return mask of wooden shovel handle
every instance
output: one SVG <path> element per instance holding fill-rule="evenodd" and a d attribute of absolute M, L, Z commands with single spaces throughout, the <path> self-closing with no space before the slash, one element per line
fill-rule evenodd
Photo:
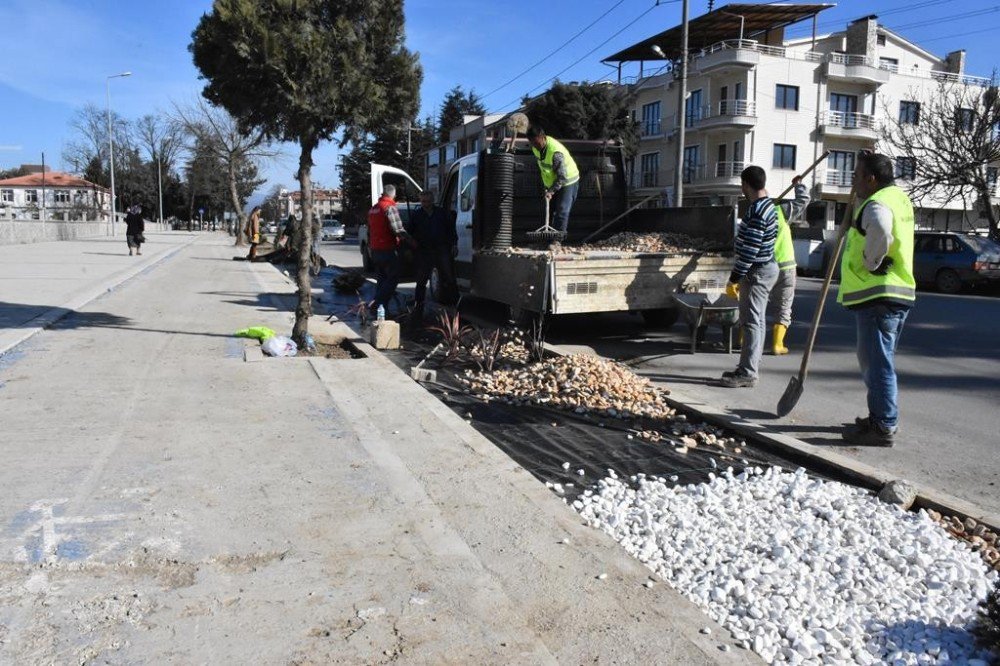
<path fill-rule="evenodd" d="M 852 186 L 847 207 L 838 230 L 836 249 L 827 269 L 825 278 L 814 313 L 807 343 L 802 360 L 799 373 L 799 384 L 804 384 L 812 351 L 818 330 L 818 326 L 825 304 L 832 280 L 833 275 L 841 254 L 847 232 L 850 227 L 853 213 L 856 194 L 854 186 Z"/>

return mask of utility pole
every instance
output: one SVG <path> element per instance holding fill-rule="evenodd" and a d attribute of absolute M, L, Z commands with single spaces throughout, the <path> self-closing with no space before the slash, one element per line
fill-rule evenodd
<path fill-rule="evenodd" d="M 678 106 L 679 124 L 677 138 L 676 170 L 674 187 L 675 193 L 675 206 L 680 208 L 683 204 L 683 194 L 685 142 L 685 127 L 687 84 L 688 44 L 689 33 L 688 14 L 688 0 L 683 0 L 682 7 L 682 38 L 680 58 L 680 65 L 678 99 Z"/>
<path fill-rule="evenodd" d="M 164 220 L 163 219 L 163 208 L 162 185 L 161 158 L 157 155 L 158 179 L 158 192 L 159 214 L 159 225 L 162 230 Z"/>
<path fill-rule="evenodd" d="M 46 218 L 46 206 L 45 197 L 46 193 L 45 186 L 45 157 L 43 151 L 41 155 L 42 159 L 42 168 L 41 191 L 41 220 L 44 225 Z"/>

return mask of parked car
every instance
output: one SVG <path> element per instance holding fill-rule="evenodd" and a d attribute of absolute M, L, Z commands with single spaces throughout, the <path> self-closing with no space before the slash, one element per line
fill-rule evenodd
<path fill-rule="evenodd" d="M 962 234 L 955 232 L 919 232 L 915 233 L 914 258 L 914 274 L 918 284 L 933 285 L 942 293 L 957 293 L 966 286 L 991 282 L 1000 282 L 1000 244 L 986 237 Z"/>
<path fill-rule="evenodd" d="M 265 227 L 265 233 L 272 234 L 277 233 L 278 227 L 275 222 L 270 222 Z"/>
<path fill-rule="evenodd" d="M 345 236 L 345 226 L 336 220 L 329 220 L 323 222 L 321 230 L 321 240 L 325 241 L 344 240 Z"/>

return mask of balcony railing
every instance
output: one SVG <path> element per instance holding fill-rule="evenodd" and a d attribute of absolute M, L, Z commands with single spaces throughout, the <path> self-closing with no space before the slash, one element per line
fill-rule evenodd
<path fill-rule="evenodd" d="M 739 161 L 726 161 L 724 162 L 717 162 L 715 170 L 715 178 L 739 178 L 746 166 L 746 163 Z"/>
<path fill-rule="evenodd" d="M 930 75 L 932 79 L 940 81 L 958 83 L 983 87 L 988 87 L 991 83 L 991 79 L 984 77 L 980 77 L 968 75 L 937 71 L 931 71 Z"/>
<path fill-rule="evenodd" d="M 875 66 L 873 58 L 866 56 L 857 54 L 831 53 L 828 57 L 828 61 L 832 63 L 838 64 L 858 66 Z"/>
<path fill-rule="evenodd" d="M 880 62 L 878 68 L 883 70 L 898 74 L 900 70 L 898 63 Z"/>
<path fill-rule="evenodd" d="M 715 117 L 722 117 L 745 116 L 756 117 L 756 107 L 754 101 L 734 99 L 732 100 L 720 100 L 713 109 L 712 105 L 706 105 L 702 107 L 699 119 L 705 119 Z"/>
<path fill-rule="evenodd" d="M 875 119 L 872 115 L 853 112 L 827 111 L 823 114 L 822 123 L 824 125 L 849 129 L 860 129 L 875 130 Z"/>
<path fill-rule="evenodd" d="M 830 186 L 843 187 L 851 187 L 853 183 L 853 171 L 829 170 L 826 176 L 826 184 Z"/>

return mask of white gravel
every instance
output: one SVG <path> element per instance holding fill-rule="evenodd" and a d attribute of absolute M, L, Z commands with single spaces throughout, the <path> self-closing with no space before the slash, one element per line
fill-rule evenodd
<path fill-rule="evenodd" d="M 997 574 L 989 571 L 978 556 L 939 527 L 924 512 L 908 513 L 883 503 L 862 490 L 839 483 L 812 479 L 802 469 L 793 474 L 776 468 L 748 470 L 735 476 L 730 467 L 719 478 L 710 473 L 708 483 L 674 487 L 639 474 L 635 489 L 612 473 L 572 504 L 591 525 L 610 534 L 631 553 L 732 632 L 735 639 L 770 662 L 801 664 L 896 664 L 985 663 L 989 655 L 977 650 L 968 628 Z"/>

